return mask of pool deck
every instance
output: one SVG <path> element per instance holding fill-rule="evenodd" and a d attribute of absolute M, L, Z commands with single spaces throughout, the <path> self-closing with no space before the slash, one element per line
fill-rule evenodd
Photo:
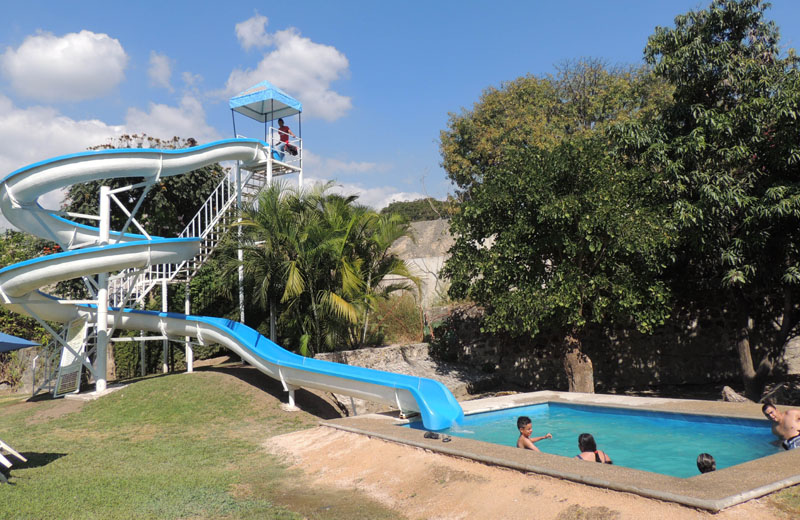
<path fill-rule="evenodd" d="M 800 482 L 800 449 L 779 453 L 727 468 L 689 478 L 679 478 L 618 466 L 586 463 L 575 459 L 452 436 L 451 442 L 425 438 L 422 430 L 397 427 L 410 421 L 399 418 L 397 414 L 375 414 L 323 421 L 321 425 L 413 446 L 453 456 L 471 459 L 484 463 L 568 480 L 712 511 L 717 511 L 773 492 Z M 632 409 L 757 419 L 763 419 L 760 404 L 624 396 L 543 391 L 461 402 L 465 414 L 469 414 L 547 402 L 556 402 L 618 407 Z M 654 446 L 645 456 L 658 456 L 659 446 Z"/>

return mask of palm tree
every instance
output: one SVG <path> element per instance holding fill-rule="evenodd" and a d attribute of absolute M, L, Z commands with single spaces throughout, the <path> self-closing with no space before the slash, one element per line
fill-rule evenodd
<path fill-rule="evenodd" d="M 366 343 L 370 311 L 374 310 L 375 305 L 379 299 L 387 299 L 394 291 L 409 290 L 415 287 L 419 293 L 420 282 L 419 278 L 411 274 L 407 264 L 390 251 L 392 244 L 401 237 L 411 235 L 410 224 L 401 216 L 397 214 L 382 214 L 372 213 L 369 217 L 369 229 L 364 243 L 366 247 L 362 253 L 363 265 L 362 276 L 365 280 L 363 315 L 363 324 L 361 336 L 361 344 Z M 388 284 L 384 283 L 389 276 L 400 280 Z"/>
<path fill-rule="evenodd" d="M 333 183 L 317 185 L 310 189 L 300 190 L 276 183 L 264 191 L 253 205 L 243 210 L 241 224 L 243 231 L 240 243 L 231 232 L 229 243 L 241 244 L 245 274 L 255 288 L 254 301 L 270 313 L 270 336 L 276 341 L 276 321 L 280 315 L 283 324 L 296 331 L 292 336 L 298 338 L 298 349 L 305 356 L 344 344 L 364 343 L 369 315 L 378 299 L 387 297 L 391 292 L 412 287 L 406 282 L 383 284 L 384 279 L 392 274 L 416 282 L 403 262 L 387 251 L 397 238 L 408 233 L 408 224 L 399 217 L 379 215 L 367 207 L 356 204 L 357 197 L 330 193 Z M 232 275 L 238 263 L 233 263 L 227 272 Z"/>

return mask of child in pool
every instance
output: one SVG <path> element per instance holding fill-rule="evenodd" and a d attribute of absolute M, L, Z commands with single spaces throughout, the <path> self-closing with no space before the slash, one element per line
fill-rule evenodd
<path fill-rule="evenodd" d="M 532 430 L 532 423 L 530 418 L 526 416 L 522 416 L 517 419 L 517 424 L 520 434 L 517 443 L 518 448 L 528 449 L 539 452 L 540 451 L 534 444 L 540 440 L 553 438 L 550 433 L 545 434 L 547 435 L 531 438 Z"/>

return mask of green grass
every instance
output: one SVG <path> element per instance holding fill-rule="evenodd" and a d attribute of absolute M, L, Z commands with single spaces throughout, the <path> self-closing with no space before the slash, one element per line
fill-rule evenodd
<path fill-rule="evenodd" d="M 0 518 L 118 519 L 135 518 L 253 518 L 284 519 L 307 518 L 398 518 L 395 514 L 367 498 L 350 491 L 328 492 L 308 489 L 300 474 L 289 471 L 261 446 L 270 436 L 315 426 L 317 418 L 303 412 L 283 412 L 277 399 L 231 376 L 213 371 L 146 379 L 87 404 L 77 411 L 57 416 L 63 400 L 26 403 L 17 397 L 0 396 L 0 437 L 29 458 L 29 463 L 14 464 L 9 485 L 0 486 Z"/>

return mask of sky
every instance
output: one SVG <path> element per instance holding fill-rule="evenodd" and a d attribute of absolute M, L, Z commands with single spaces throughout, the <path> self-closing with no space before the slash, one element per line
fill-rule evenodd
<path fill-rule="evenodd" d="M 672 27 L 676 15 L 708 6 L 708 2 L 674 0 L 448 1 L 386 1 L 212 2 L 173 0 L 132 2 L 0 0 L 0 178 L 28 164 L 60 155 L 78 153 L 124 133 L 144 133 L 159 138 L 192 137 L 201 143 L 234 137 L 229 98 L 266 79 L 303 103 L 302 122 L 293 117 L 286 122 L 303 138 L 305 180 L 335 182 L 341 192 L 359 194 L 359 201 L 378 209 L 394 201 L 430 196 L 442 199 L 454 190 L 440 164 L 439 137 L 451 114 L 471 109 L 485 90 L 527 74 L 542 76 L 555 73 L 557 65 L 584 57 L 600 58 L 610 65 L 641 65 L 644 47 L 656 26 Z M 766 15 L 780 26 L 783 47 L 800 48 L 800 1 L 774 0 Z M 236 115 L 237 134 L 263 138 L 263 127 Z M 59 208 L 63 195 L 54 192 L 39 200 L 44 207 Z"/>

